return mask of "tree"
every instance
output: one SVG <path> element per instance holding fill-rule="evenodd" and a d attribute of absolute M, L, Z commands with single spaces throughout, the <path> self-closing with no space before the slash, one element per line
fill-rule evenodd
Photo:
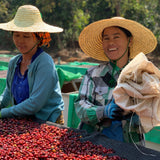
<path fill-rule="evenodd" d="M 41 12 L 43 20 L 47 23 L 64 28 L 64 32 L 57 34 L 51 34 L 52 38 L 52 42 L 54 46 L 59 48 L 68 47 L 76 47 L 75 45 L 78 41 L 78 37 L 83 28 L 87 25 L 95 21 L 112 17 L 116 16 L 120 16 L 131 19 L 137 21 L 152 30 L 160 43 L 160 4 L 160 0 L 156 0 L 152 1 L 148 0 L 93 0 L 36 0 L 27 0 L 23 1 L 15 0 L 0 0 L 0 22 L 7 22 L 13 18 L 19 6 L 26 4 L 31 4 L 37 6 Z M 1 39 L 1 46 L 2 44 L 6 33 L 0 31 Z"/>

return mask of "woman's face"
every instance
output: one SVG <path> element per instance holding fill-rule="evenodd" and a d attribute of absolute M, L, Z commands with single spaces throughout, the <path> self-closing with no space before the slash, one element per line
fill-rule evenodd
<path fill-rule="evenodd" d="M 129 36 L 128 38 L 127 36 L 122 30 L 117 27 L 109 27 L 105 29 L 103 35 L 102 39 L 103 43 L 103 48 L 106 55 L 110 60 L 116 60 L 120 58 L 124 53 L 126 51 L 129 40 Z M 128 60 L 128 50 L 127 52 L 122 58 L 124 59 L 125 57 L 125 61 Z M 129 45 L 130 47 L 130 44 Z"/>
<path fill-rule="evenodd" d="M 37 45 L 36 44 L 38 40 L 37 39 L 33 37 L 32 33 L 28 32 L 13 32 L 13 41 L 16 47 L 22 54 L 29 53 L 35 53 L 37 49 Z"/>

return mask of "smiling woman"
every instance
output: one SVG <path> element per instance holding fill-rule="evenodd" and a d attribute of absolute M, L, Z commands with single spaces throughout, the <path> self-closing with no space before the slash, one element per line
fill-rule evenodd
<path fill-rule="evenodd" d="M 117 64 L 117 66 L 121 68 L 127 63 L 129 55 L 129 48 L 131 44 L 131 35 L 129 38 L 128 36 L 123 30 L 118 27 L 107 27 L 109 28 L 105 28 L 102 35 L 102 43 L 104 51 L 104 52 L 110 61 L 118 63 Z"/>
<path fill-rule="evenodd" d="M 83 29 L 79 37 L 79 44 L 81 48 L 86 54 L 95 59 L 103 61 L 110 61 L 88 69 L 83 79 L 81 84 L 78 97 L 75 103 L 75 109 L 77 114 L 81 121 L 79 128 L 87 131 L 92 132 L 96 131 L 101 132 L 109 138 L 124 142 L 129 142 L 133 143 L 134 142 L 139 144 L 144 145 L 144 140 L 143 133 L 139 132 L 139 118 L 136 114 L 132 117 L 133 121 L 131 128 L 132 133 L 129 133 L 129 126 L 132 113 L 128 113 L 127 115 L 124 115 L 124 110 L 122 109 L 116 104 L 112 93 L 117 84 L 117 80 L 121 72 L 125 66 L 129 63 L 130 59 L 134 58 L 138 54 L 142 52 L 146 54 L 152 52 L 155 48 L 157 44 L 157 40 L 151 31 L 142 25 L 135 21 L 127 19 L 120 17 L 116 17 L 108 19 L 100 20 L 96 22 L 90 24 Z M 130 139 L 130 134 L 132 134 L 133 140 Z"/>

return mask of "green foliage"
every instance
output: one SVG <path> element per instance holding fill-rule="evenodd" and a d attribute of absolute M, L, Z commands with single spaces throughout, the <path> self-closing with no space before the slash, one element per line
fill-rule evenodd
<path fill-rule="evenodd" d="M 0 15 L 0 21 L 5 21 L 6 18 L 8 13 L 7 5 L 8 3 L 4 0 L 2 1 L 0 1 L 0 13 L 1 17 Z"/>
<path fill-rule="evenodd" d="M 77 47 L 75 46 L 78 42 L 78 37 L 83 28 L 90 23 L 102 19 L 104 19 L 116 16 L 120 16 L 134 20 L 135 20 L 152 30 L 160 43 L 160 0 L 156 0 L 152 1 L 148 0 L 93 0 L 27 0 L 23 1 L 15 0 L 0 0 L 0 22 L 7 22 L 13 18 L 19 6 L 26 4 L 31 4 L 37 6 L 41 12 L 43 20 L 47 23 L 53 25 L 61 27 L 64 29 L 64 32 L 57 34 L 52 34 L 53 44 L 56 48 L 60 48 L 69 46 L 70 47 Z M 6 37 L 6 32 L 0 32 L 0 36 L 1 42 L 0 47 L 4 46 L 4 41 L 5 41 L 4 37 Z M 7 37 L 7 43 L 11 42 L 11 38 Z"/>
<path fill-rule="evenodd" d="M 92 0 L 86 0 L 85 6 L 83 6 L 84 10 L 84 12 L 88 13 L 90 16 L 90 23 L 98 20 L 103 19 L 109 18 L 113 16 L 115 16 L 115 8 L 114 8 L 110 6 L 110 2 L 107 0 L 96 0 L 98 1 Z"/>

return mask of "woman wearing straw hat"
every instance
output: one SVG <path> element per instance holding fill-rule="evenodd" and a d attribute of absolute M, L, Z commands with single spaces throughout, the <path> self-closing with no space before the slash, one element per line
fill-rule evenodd
<path fill-rule="evenodd" d="M 124 111 L 118 106 L 116 104 L 113 97 L 112 92 L 117 84 L 117 80 L 121 71 L 129 61 L 131 59 L 141 52 L 146 54 L 152 52 L 155 48 L 157 44 L 157 40 L 151 31 L 142 25 L 132 20 L 127 19 L 120 17 L 115 17 L 108 19 L 100 20 L 93 23 L 84 28 L 79 37 L 79 43 L 82 50 L 88 55 L 95 59 L 103 61 L 108 61 L 103 64 L 89 69 L 84 77 L 79 90 L 79 95 L 75 103 L 75 109 L 77 114 L 81 121 L 79 128 L 86 130 L 89 132 L 99 131 L 106 135 L 109 138 L 117 140 L 124 142 L 134 142 L 139 144 L 144 145 L 144 141 L 143 134 L 139 129 L 139 119 L 137 115 L 132 116 L 133 121 L 130 127 L 130 122 L 131 114 L 125 115 L 124 117 Z M 129 127 L 132 130 L 129 133 Z"/>
<path fill-rule="evenodd" d="M 7 23 L 1 23 L 0 28 L 7 31 L 11 31 L 13 35 L 13 41 L 15 45 L 21 54 L 13 57 L 9 63 L 9 65 L 6 82 L 6 88 L 3 94 L 3 98 L 1 102 L 0 108 L 1 108 L 0 114 L 0 118 L 17 117 L 31 117 L 42 120 L 54 122 L 62 124 L 63 120 L 62 112 L 64 109 L 64 103 L 62 97 L 57 74 L 54 63 L 52 57 L 47 54 L 40 46 L 48 46 L 51 39 L 49 33 L 56 33 L 61 32 L 64 30 L 58 27 L 49 25 L 43 22 L 39 9 L 34 6 L 30 5 L 25 5 L 18 8 L 17 12 L 13 20 L 12 20 Z"/>

